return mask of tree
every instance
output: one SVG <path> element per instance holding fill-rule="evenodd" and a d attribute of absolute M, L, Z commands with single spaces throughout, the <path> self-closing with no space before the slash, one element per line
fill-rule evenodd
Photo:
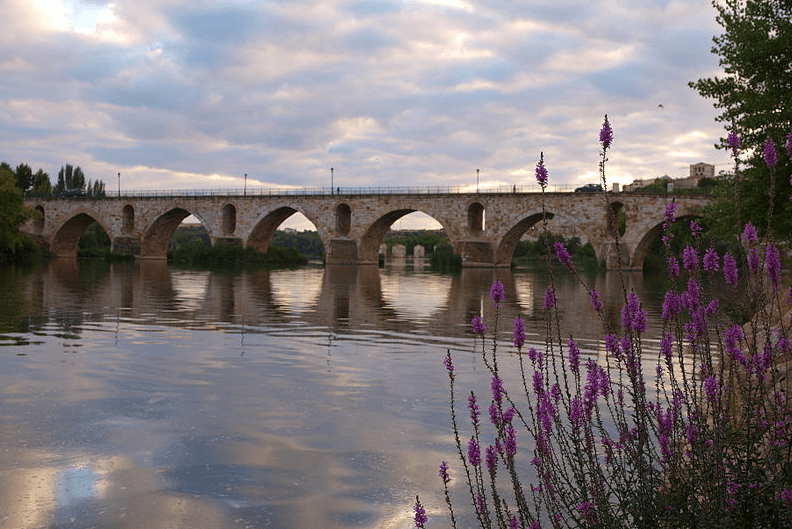
<path fill-rule="evenodd" d="M 31 167 L 28 165 L 23 163 L 18 165 L 15 171 L 17 187 L 21 190 L 23 194 L 27 193 L 33 185 L 33 173 Z"/>
<path fill-rule="evenodd" d="M 21 191 L 16 184 L 16 177 L 12 171 L 0 167 L 0 257 L 10 257 L 17 253 L 23 246 L 26 238 L 19 230 L 20 225 L 28 219 L 32 217 L 33 213 L 25 208 Z"/>
<path fill-rule="evenodd" d="M 69 164 L 65 165 L 67 166 L 61 168 L 58 174 L 58 181 L 55 187 L 56 194 L 72 193 L 77 192 L 82 193 L 85 191 L 86 183 L 85 176 L 81 168 L 78 165 L 76 168 Z"/>
<path fill-rule="evenodd" d="M 53 188 L 50 181 L 48 173 L 45 172 L 40 168 L 33 177 L 33 181 L 31 193 L 35 195 L 42 196 L 52 195 L 53 191 Z"/>
<path fill-rule="evenodd" d="M 688 84 L 701 95 L 715 100 L 714 106 L 722 111 L 716 119 L 740 136 L 740 162 L 743 166 L 730 176 L 731 193 L 718 199 L 731 201 L 733 205 L 717 204 L 709 216 L 715 225 L 725 232 L 744 222 L 750 221 L 762 229 L 769 198 L 773 198 L 774 236 L 788 240 L 792 240 L 792 223 L 783 221 L 792 213 L 789 197 L 792 192 L 788 179 L 792 170 L 787 145 L 792 128 L 792 28 L 792 3 L 788 0 L 713 0 L 713 6 L 717 12 L 716 21 L 724 30 L 723 34 L 714 37 L 712 52 L 719 56 L 724 76 L 704 78 Z M 778 163 L 772 172 L 763 160 L 764 146 L 771 139 L 778 153 Z M 728 137 L 723 137 L 716 147 L 729 150 Z M 736 193 L 739 207 L 734 207 Z M 774 197 L 767 196 L 772 188 Z"/>

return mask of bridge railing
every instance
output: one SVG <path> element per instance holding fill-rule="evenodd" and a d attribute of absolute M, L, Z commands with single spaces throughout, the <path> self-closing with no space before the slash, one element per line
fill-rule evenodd
<path fill-rule="evenodd" d="M 261 188 L 255 187 L 244 189 L 207 189 L 135 190 L 107 191 L 106 197 L 178 197 L 193 196 L 197 197 L 218 196 L 287 196 L 320 195 L 328 196 L 335 195 L 403 195 L 407 194 L 418 195 L 481 194 L 540 193 L 542 188 L 537 184 L 532 185 L 522 185 L 483 187 L 478 189 L 474 186 L 437 186 L 415 187 L 356 187 L 340 186 L 335 188 L 323 187 L 291 188 Z M 577 186 L 569 185 L 547 186 L 546 192 L 572 192 Z"/>

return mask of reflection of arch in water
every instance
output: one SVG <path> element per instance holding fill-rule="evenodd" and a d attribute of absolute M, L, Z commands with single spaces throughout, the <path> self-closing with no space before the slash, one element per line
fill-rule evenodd
<path fill-rule="evenodd" d="M 210 272 L 206 271 L 186 270 L 173 270 L 171 273 L 171 281 L 173 297 L 170 309 L 180 311 L 199 311 L 203 308 L 204 302 L 207 297 L 209 284 Z"/>
<path fill-rule="evenodd" d="M 392 307 L 397 317 L 401 320 L 425 321 L 437 318 L 438 314 L 448 305 L 452 280 L 450 276 L 428 275 L 401 275 L 397 281 L 391 276 L 385 275 L 380 278 L 383 304 Z"/>
<path fill-rule="evenodd" d="M 272 304 L 281 307 L 288 313 L 297 314 L 307 313 L 315 308 L 321 292 L 324 272 L 318 268 L 301 268 L 294 270 L 280 270 L 271 272 L 269 276 L 270 282 L 270 293 Z"/>

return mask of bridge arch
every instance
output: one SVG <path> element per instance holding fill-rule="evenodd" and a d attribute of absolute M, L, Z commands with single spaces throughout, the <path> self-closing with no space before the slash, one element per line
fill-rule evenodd
<path fill-rule="evenodd" d="M 236 208 L 232 203 L 227 203 L 222 207 L 221 224 L 221 235 L 224 237 L 233 237 L 235 230 L 236 232 L 237 214 Z"/>
<path fill-rule="evenodd" d="M 474 202 L 468 205 L 468 229 L 473 236 L 480 235 L 485 229 L 485 208 L 480 202 Z"/>
<path fill-rule="evenodd" d="M 213 237 L 212 227 L 204 221 L 199 213 L 189 211 L 181 207 L 175 207 L 162 214 L 149 226 L 141 240 L 141 257 L 152 259 L 167 259 L 167 255 L 170 241 L 173 234 L 184 219 L 191 215 L 198 219 L 207 231 L 211 241 Z"/>
<path fill-rule="evenodd" d="M 247 238 L 245 246 L 253 249 L 259 252 L 266 252 L 273 237 L 279 226 L 287 219 L 296 213 L 301 213 L 316 227 L 325 248 L 325 253 L 327 253 L 327 245 L 319 224 L 313 216 L 300 209 L 290 206 L 281 206 L 271 211 L 258 221 L 253 228 Z"/>
<path fill-rule="evenodd" d="M 390 228 L 396 221 L 410 213 L 419 212 L 423 213 L 431 217 L 440 224 L 448 237 L 451 245 L 456 248 L 453 232 L 449 227 L 444 219 L 432 215 L 427 211 L 419 209 L 397 209 L 384 214 L 378 218 L 365 229 L 360 241 L 358 249 L 358 260 L 362 263 L 378 263 L 378 257 L 379 247 Z"/>
<path fill-rule="evenodd" d="M 35 205 L 34 211 L 38 213 L 32 224 L 33 226 L 33 230 L 35 235 L 39 235 L 43 232 L 45 224 L 45 212 L 44 208 L 40 205 Z"/>
<path fill-rule="evenodd" d="M 130 204 L 126 204 L 122 211 L 122 226 L 121 230 L 122 234 L 127 235 L 131 234 L 134 231 L 135 215 L 134 207 Z"/>
<path fill-rule="evenodd" d="M 60 257 L 77 257 L 78 245 L 80 239 L 88 227 L 95 222 L 99 224 L 112 241 L 112 233 L 107 223 L 102 216 L 88 210 L 84 210 L 76 212 L 67 220 L 60 227 L 55 233 L 50 243 L 50 252 Z"/>

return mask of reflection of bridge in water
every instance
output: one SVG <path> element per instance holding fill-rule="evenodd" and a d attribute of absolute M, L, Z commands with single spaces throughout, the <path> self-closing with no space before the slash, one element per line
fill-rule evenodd
<path fill-rule="evenodd" d="M 427 333 L 436 336 L 469 336 L 471 316 L 481 313 L 487 322 L 494 321 L 494 310 L 488 292 L 495 277 L 504 283 L 507 301 L 500 309 L 500 330 L 510 334 L 513 318 L 519 315 L 527 321 L 529 329 L 540 327 L 544 317 L 543 294 L 550 280 L 544 274 L 514 274 L 510 270 L 464 269 L 458 275 L 415 274 L 365 267 L 330 266 L 324 269 L 310 268 L 274 271 L 261 270 L 232 274 L 180 270 L 168 267 L 164 261 L 147 261 L 107 265 L 103 263 L 86 263 L 59 258 L 28 279 L 26 298 L 40 306 L 44 321 L 49 307 L 69 307 L 76 320 L 100 319 L 116 313 L 121 318 L 151 324 L 184 327 L 210 325 L 266 329 L 268 325 L 281 326 L 291 321 L 341 332 L 347 329 L 367 329 L 413 334 Z M 600 322 L 590 312 L 588 295 L 575 279 L 565 276 L 556 278 L 556 293 L 561 309 L 563 332 L 577 335 L 601 336 Z M 595 285 L 604 295 L 610 320 L 618 323 L 621 304 L 621 287 L 615 273 L 597 276 Z M 627 276 L 640 293 L 643 286 L 641 274 Z M 645 305 L 655 304 L 650 298 Z"/>

